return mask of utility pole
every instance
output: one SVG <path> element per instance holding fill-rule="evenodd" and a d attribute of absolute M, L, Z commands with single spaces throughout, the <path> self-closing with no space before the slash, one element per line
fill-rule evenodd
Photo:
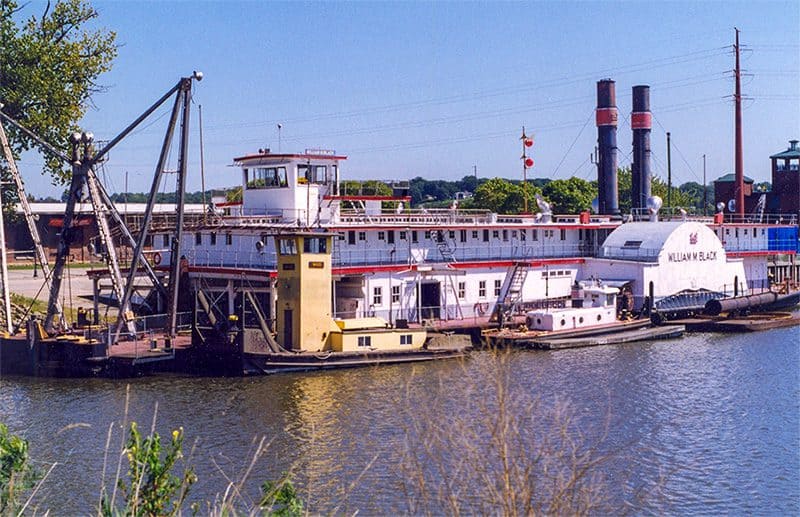
<path fill-rule="evenodd" d="M 198 105 L 199 116 L 198 114 L 200 149 L 200 162 L 201 184 L 202 195 L 203 211 L 203 223 L 206 224 L 206 215 L 208 211 L 208 207 L 206 197 L 206 191 L 204 177 L 204 155 L 203 136 L 202 113 L 202 105 Z"/>
<path fill-rule="evenodd" d="M 735 210 L 739 220 L 743 222 L 745 213 L 744 192 L 743 155 L 742 116 L 742 108 L 740 56 L 739 33 L 739 29 L 735 27 L 735 92 L 734 96 L 735 104 Z"/>
<path fill-rule="evenodd" d="M 706 166 L 706 154 L 703 154 L 703 212 L 703 216 L 707 215 L 707 205 L 708 207 L 707 201 Z"/>
<path fill-rule="evenodd" d="M 667 172 L 668 176 L 667 207 L 672 208 L 671 199 L 672 186 L 671 177 L 671 133 L 667 131 L 666 135 L 667 141 Z"/>

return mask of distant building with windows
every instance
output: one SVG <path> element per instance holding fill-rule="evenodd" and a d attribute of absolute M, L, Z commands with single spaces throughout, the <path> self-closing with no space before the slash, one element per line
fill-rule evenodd
<path fill-rule="evenodd" d="M 71 233 L 70 261 L 79 262 L 97 261 L 98 257 L 90 251 L 100 249 L 97 225 L 93 210 L 89 203 L 80 203 L 75 205 L 75 212 Z M 31 202 L 30 206 L 44 250 L 50 259 L 54 258 L 60 241 L 66 207 L 65 203 Z M 15 210 L 15 217 L 8 217 L 4 219 L 7 257 L 10 262 L 31 262 L 34 258 L 34 245 L 21 208 L 18 203 Z M 145 203 L 116 203 L 116 207 L 131 232 L 137 236 L 147 207 Z M 175 204 L 156 203 L 153 208 L 152 228 L 174 226 Z M 115 224 L 111 224 L 113 243 L 122 259 L 130 257 L 131 251 L 125 239 Z M 203 212 L 203 204 L 185 204 L 184 210 L 185 217 L 189 219 L 201 216 Z M 145 243 L 145 249 L 158 249 L 163 243 L 154 243 L 150 234 Z"/>
<path fill-rule="evenodd" d="M 745 175 L 744 183 L 745 213 L 749 214 L 755 212 L 762 195 L 765 197 L 764 213 L 794 215 L 800 217 L 800 148 L 797 140 L 790 140 L 788 149 L 770 156 L 771 164 L 771 190 L 765 191 L 754 189 L 754 181 Z M 729 201 L 736 198 L 735 174 L 727 174 L 714 181 L 715 204 L 723 203 L 727 206 Z"/>

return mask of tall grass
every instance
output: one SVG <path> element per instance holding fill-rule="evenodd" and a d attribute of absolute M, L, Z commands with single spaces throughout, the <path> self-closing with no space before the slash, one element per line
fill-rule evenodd
<path fill-rule="evenodd" d="M 562 401 L 549 405 L 515 389 L 509 351 L 494 351 L 492 360 L 478 366 L 487 384 L 458 394 L 463 407 L 454 407 L 446 395 L 454 389 L 443 380 L 437 389 L 416 387 L 412 378 L 407 387 L 407 398 L 414 401 L 404 419 L 408 424 L 404 432 L 400 487 L 404 494 L 410 514 L 441 515 L 485 514 L 510 516 L 527 515 L 585 515 L 612 512 L 601 467 L 610 458 L 599 449 L 605 437 L 604 423 L 600 421 L 590 441 L 580 429 L 568 404 Z"/>

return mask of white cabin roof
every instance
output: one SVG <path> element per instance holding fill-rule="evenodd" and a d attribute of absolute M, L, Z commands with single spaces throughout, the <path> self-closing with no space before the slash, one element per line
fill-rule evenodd
<path fill-rule="evenodd" d="M 611 249 L 629 248 L 633 242 L 640 242 L 639 248 L 644 249 L 661 249 L 664 245 L 671 234 L 685 222 L 680 221 L 678 222 L 632 222 L 621 225 L 610 234 L 603 243 L 603 247 Z M 629 243 L 627 247 L 624 244 Z"/>
<path fill-rule="evenodd" d="M 690 252 L 697 250 L 718 250 L 721 258 L 725 256 L 724 248 L 715 233 L 706 224 L 692 221 L 670 221 L 668 222 L 634 222 L 622 224 L 611 233 L 603 243 L 600 254 L 600 258 L 612 258 L 628 260 L 653 262 L 658 260 L 664 251 L 668 252 L 677 250 Z"/>

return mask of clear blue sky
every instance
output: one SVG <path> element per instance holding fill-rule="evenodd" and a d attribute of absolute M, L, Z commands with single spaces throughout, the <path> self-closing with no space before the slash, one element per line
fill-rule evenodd
<path fill-rule="evenodd" d="M 654 126 L 652 137 L 655 173 L 666 179 L 666 131 L 671 131 L 673 182 L 702 181 L 702 154 L 707 154 L 708 181 L 733 170 L 733 54 L 734 25 L 742 30 L 745 105 L 744 114 L 745 174 L 759 181 L 769 180 L 769 155 L 786 149 L 789 139 L 800 138 L 800 1 L 782 2 L 705 2 L 367 3 L 304 3 L 200 1 L 169 2 L 95 1 L 101 25 L 118 33 L 119 55 L 112 70 L 99 79 L 109 90 L 97 96 L 82 125 L 101 139 L 111 138 L 182 77 L 200 69 L 206 76 L 195 88 L 189 190 L 200 190 L 197 106 L 202 104 L 207 188 L 231 186 L 240 181 L 231 159 L 267 147 L 278 149 L 277 123 L 282 124 L 281 149 L 285 152 L 322 147 L 348 155 L 342 174 L 349 179 L 459 179 L 476 169 L 480 177 L 521 178 L 519 134 L 523 125 L 535 137 L 533 177 L 593 179 L 597 173 L 588 159 L 597 139 L 593 118 L 596 81 L 606 77 L 616 80 L 619 127 L 620 166 L 630 164 L 631 138 L 629 119 L 632 85 L 650 84 Z M 167 119 L 164 115 L 112 153 L 106 168 L 107 188 L 122 191 L 127 171 L 129 191 L 148 190 Z M 40 176 L 41 158 L 26 156 L 22 167 L 30 191 L 39 196 L 61 193 Z M 33 0 L 22 14 L 40 13 L 45 2 Z"/>

